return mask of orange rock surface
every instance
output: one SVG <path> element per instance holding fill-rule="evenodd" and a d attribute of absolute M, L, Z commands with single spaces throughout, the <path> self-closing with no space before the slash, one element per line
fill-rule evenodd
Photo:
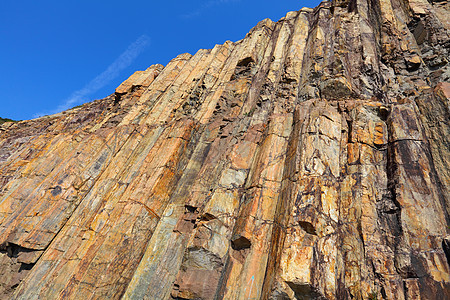
<path fill-rule="evenodd" d="M 166 66 L 154 65 L 131 76 L 110 96 L 58 114 L 21 122 L 0 124 L 0 299 L 450 299 L 450 224 L 449 23 L 448 1 L 402 0 L 323 1 L 317 8 L 290 12 L 278 22 L 263 20 L 241 40 L 198 51 L 195 55 L 181 54 Z"/>

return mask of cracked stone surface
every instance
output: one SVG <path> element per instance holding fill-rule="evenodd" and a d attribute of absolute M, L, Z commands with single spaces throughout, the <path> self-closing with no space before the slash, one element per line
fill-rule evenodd
<path fill-rule="evenodd" d="M 448 1 L 404 0 L 323 1 L 317 8 L 290 12 L 280 21 L 262 20 L 241 40 L 199 50 L 195 55 L 181 54 L 165 66 L 154 65 L 131 76 L 110 96 L 52 116 L 0 125 L 0 299 L 414 299 L 450 299 L 450 141 L 449 106 L 450 88 L 450 9 Z"/>

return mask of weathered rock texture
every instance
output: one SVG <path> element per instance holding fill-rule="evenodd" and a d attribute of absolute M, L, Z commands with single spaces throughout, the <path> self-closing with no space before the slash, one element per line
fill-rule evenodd
<path fill-rule="evenodd" d="M 449 3 L 421 0 L 344 0 L 321 3 L 317 8 L 291 12 L 278 22 L 263 20 L 242 40 L 174 58 L 167 66 L 155 65 L 128 78 L 111 96 L 62 113 L 33 120 L 1 125 L 0 139 L 0 298 L 10 299 L 404 299 L 450 299 L 450 217 L 449 114 L 450 79 Z"/>

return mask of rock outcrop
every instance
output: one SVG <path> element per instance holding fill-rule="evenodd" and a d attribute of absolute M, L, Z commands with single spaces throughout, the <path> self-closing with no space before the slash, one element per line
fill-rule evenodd
<path fill-rule="evenodd" d="M 278 22 L 263 20 L 240 41 L 176 57 L 166 66 L 156 65 L 132 75 L 111 96 L 59 114 L 16 123 L 4 123 L 0 128 L 0 299 L 450 299 L 450 151 L 449 96 L 450 7 L 447 1 L 405 0 L 338 0 L 321 3 L 317 8 L 290 12 Z"/>

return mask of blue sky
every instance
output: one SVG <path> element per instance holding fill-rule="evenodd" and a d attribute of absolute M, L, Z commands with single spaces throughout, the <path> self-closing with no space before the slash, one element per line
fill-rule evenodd
<path fill-rule="evenodd" d="M 194 54 L 199 48 L 211 48 L 228 40 L 236 41 L 242 38 L 259 21 L 265 18 L 277 20 L 284 16 L 288 11 L 298 10 L 304 7 L 315 7 L 320 1 L 297 1 L 291 0 L 271 1 L 235 0 L 153 1 L 79 0 L 73 1 L 39 0 L 2 0 L 0 4 L 0 91 L 1 95 L 0 116 L 20 120 L 54 113 L 86 102 L 105 97 L 113 92 L 116 87 L 136 70 L 143 70 L 152 64 L 159 63 L 164 65 L 180 53 L 188 52 Z"/>

